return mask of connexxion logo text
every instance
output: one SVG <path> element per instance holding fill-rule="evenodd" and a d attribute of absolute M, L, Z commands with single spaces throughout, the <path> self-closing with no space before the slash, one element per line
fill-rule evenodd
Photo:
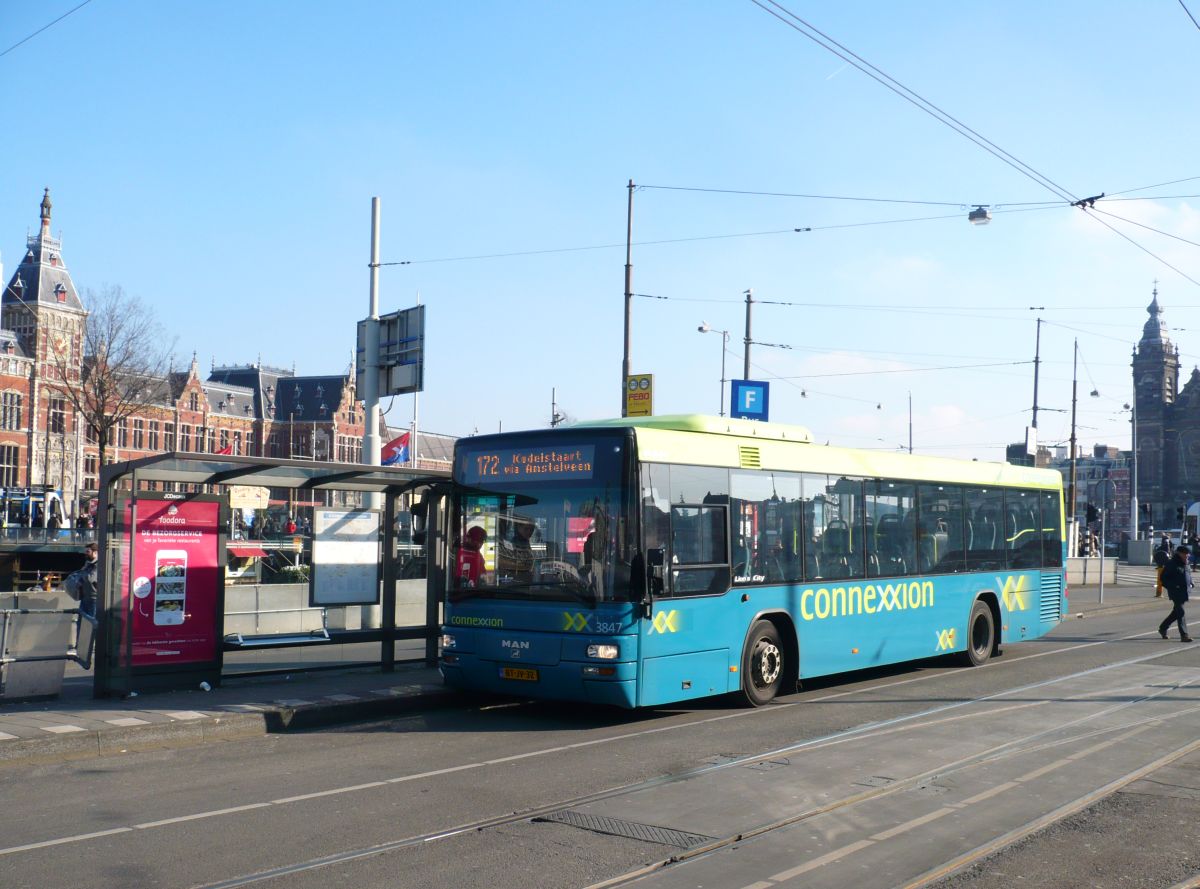
<path fill-rule="evenodd" d="M 503 619 L 498 617 L 478 617 L 460 616 L 456 615 L 450 617 L 449 623 L 452 625 L 465 626 L 484 627 L 503 628 Z"/>
<path fill-rule="evenodd" d="M 800 612 L 804 621 L 820 620 L 836 617 L 933 607 L 934 603 L 934 585 L 932 581 L 915 581 L 884 584 L 874 584 L 812 588 L 805 588 L 800 595 Z"/>

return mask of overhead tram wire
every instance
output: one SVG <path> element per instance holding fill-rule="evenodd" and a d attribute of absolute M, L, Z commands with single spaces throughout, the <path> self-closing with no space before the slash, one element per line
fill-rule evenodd
<path fill-rule="evenodd" d="M 960 365 L 934 366 L 925 366 L 867 371 L 852 371 L 786 376 L 775 376 L 780 380 L 800 380 L 860 376 L 871 376 L 951 370 L 957 370 L 1032 365 L 1032 360 Z"/>
<path fill-rule="evenodd" d="M 638 188 L 647 189 L 724 194 L 751 196 L 780 197 L 819 200 L 903 204 L 911 205 L 967 207 L 973 205 L 960 201 L 937 201 L 862 197 L 759 191 L 690 186 L 643 185 Z"/>
<path fill-rule="evenodd" d="M 1110 197 L 1161 187 L 1187 182 L 1200 180 L 1200 176 L 1194 176 L 1183 178 L 1155 184 L 1113 192 L 1110 193 Z"/>
<path fill-rule="evenodd" d="M 942 215 L 800 227 L 751 232 L 634 242 L 633 246 L 653 246 L 667 244 L 808 232 L 960 218 L 960 214 Z M 963 207 L 972 206 L 970 202 L 954 202 L 758 191 L 687 186 L 646 185 L 637 188 L 760 196 L 770 196 L 839 201 Z M 385 262 L 379 263 L 380 267 L 504 258 L 622 248 L 628 245 L 622 243 L 556 248 Z M 1109 193 L 1104 200 L 1132 201 L 1200 198 L 1199 194 L 1122 198 L 1118 195 L 1197 180 L 1198 176 L 1180 179 Z M 1058 201 L 1036 202 L 1008 202 L 990 204 L 993 214 L 1027 212 L 1063 208 L 1072 204 Z"/>
<path fill-rule="evenodd" d="M 1188 8 L 1184 3 L 1183 0 L 1178 0 L 1181 6 L 1192 22 L 1199 30 L 1200 28 L 1200 24 Z"/>
<path fill-rule="evenodd" d="M 1200 247 L 1200 242 L 1193 241 L 1170 233 L 1154 227 L 1105 211 L 1095 208 L 1088 208 L 1092 211 L 1147 230 L 1192 246 Z"/>
<path fill-rule="evenodd" d="M 833 39 L 775 0 L 749 0 L 781 22 L 875 80 L 883 86 L 1019 172 L 1053 193 L 1086 212 L 1089 204 L 1094 205 L 1094 199 L 1079 200 L 1072 193 L 963 123 L 948 113 Z M 1200 286 L 1198 281 L 1102 219 L 1092 216 L 1099 223 L 1192 283 Z"/>
<path fill-rule="evenodd" d="M 754 4 L 800 34 L 851 65 L 900 97 L 953 130 L 1025 176 L 1069 203 L 1075 202 L 1078 198 L 1069 191 L 991 141 L 832 38 L 775 0 L 749 0 Z"/>
<path fill-rule="evenodd" d="M 73 8 L 64 13 L 49 23 L 28 35 L 24 38 L 0 52 L 0 58 L 6 55 L 63 20 L 85 6 L 89 4 L 92 0 L 84 0 Z"/>
<path fill-rule="evenodd" d="M 1200 287 L 1200 282 L 1132 238 L 1111 224 L 1092 213 L 1089 208 L 1080 208 L 1090 217 L 1145 253 L 1190 282 Z"/>
<path fill-rule="evenodd" d="M 850 228 L 952 219 L 961 219 L 960 213 L 942 215 L 814 226 L 801 226 L 782 229 L 642 241 L 634 241 L 632 246 L 654 246 L 720 240 L 781 235 Z M 494 253 L 380 262 L 379 267 L 403 266 L 546 255 L 620 248 L 624 249 L 627 245 L 622 242 L 616 243 Z M 1031 210 L 1056 209 L 1063 207 L 1057 203 L 1052 206 L 1033 207 L 1022 210 L 998 210 L 995 212 L 1027 212 Z"/>

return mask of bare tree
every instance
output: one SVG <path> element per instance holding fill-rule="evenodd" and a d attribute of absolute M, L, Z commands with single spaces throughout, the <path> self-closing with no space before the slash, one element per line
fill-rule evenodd
<path fill-rule="evenodd" d="M 48 352 L 52 377 L 45 382 L 72 405 L 81 424 L 91 427 L 98 441 L 100 467 L 105 465 L 106 452 L 112 441 L 112 431 L 131 416 L 152 405 L 167 405 L 171 396 L 169 375 L 175 339 L 167 337 L 151 310 L 137 297 L 128 295 L 120 286 L 111 286 L 101 291 L 86 290 L 84 302 L 89 310 L 81 325 L 72 330 L 51 333 Z"/>

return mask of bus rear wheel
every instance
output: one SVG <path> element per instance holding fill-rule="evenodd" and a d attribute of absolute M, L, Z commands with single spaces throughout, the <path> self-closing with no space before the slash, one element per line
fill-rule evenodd
<path fill-rule="evenodd" d="M 995 630 L 994 617 L 991 609 L 987 603 L 978 599 L 973 606 L 967 628 L 966 649 L 960 656 L 963 666 L 980 666 L 988 661 L 993 651 L 995 639 Z"/>
<path fill-rule="evenodd" d="M 758 620 L 752 627 L 745 644 L 741 663 L 742 683 L 742 693 L 747 703 L 756 707 L 765 705 L 775 698 L 782 684 L 785 673 L 784 652 L 778 630 L 773 623 L 767 620 Z"/>

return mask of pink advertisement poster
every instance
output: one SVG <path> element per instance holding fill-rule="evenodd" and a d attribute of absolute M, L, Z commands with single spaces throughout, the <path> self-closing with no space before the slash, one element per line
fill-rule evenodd
<path fill-rule="evenodd" d="M 212 662 L 217 658 L 220 573 L 218 558 L 219 534 L 219 502 L 137 499 L 137 527 L 133 529 L 133 575 L 131 608 L 132 666 L 141 666 Z M 130 561 L 126 549 L 122 573 L 122 589 L 128 602 Z M 132 527 L 132 507 L 125 503 L 125 528 Z"/>

